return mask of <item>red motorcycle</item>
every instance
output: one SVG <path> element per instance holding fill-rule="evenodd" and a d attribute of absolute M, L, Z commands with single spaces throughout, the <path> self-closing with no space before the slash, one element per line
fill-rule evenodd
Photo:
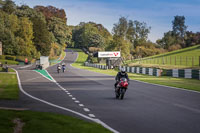
<path fill-rule="evenodd" d="M 117 98 L 123 99 L 124 97 L 124 95 L 128 87 L 128 80 L 125 78 L 121 78 L 118 84 L 117 83 L 117 87 L 115 89 L 116 98 L 119 99 Z"/>

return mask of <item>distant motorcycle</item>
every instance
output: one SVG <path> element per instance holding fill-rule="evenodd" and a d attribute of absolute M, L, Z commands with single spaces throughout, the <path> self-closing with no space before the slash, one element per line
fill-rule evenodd
<path fill-rule="evenodd" d="M 62 67 L 63 74 L 65 72 L 66 68 L 66 66 L 64 64 Z"/>
<path fill-rule="evenodd" d="M 58 74 L 59 73 L 61 69 L 61 66 L 58 66 L 57 69 Z"/>
<path fill-rule="evenodd" d="M 126 91 L 128 87 L 128 80 L 125 78 L 121 78 L 115 89 L 116 98 L 119 99 L 117 98 L 123 99 Z"/>

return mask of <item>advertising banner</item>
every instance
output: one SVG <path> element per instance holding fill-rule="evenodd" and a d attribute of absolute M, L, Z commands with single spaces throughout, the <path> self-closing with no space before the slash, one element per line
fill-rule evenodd
<path fill-rule="evenodd" d="M 117 58 L 121 57 L 120 51 L 109 51 L 107 52 L 98 52 L 98 57 L 101 58 L 112 58 L 117 57 Z"/>

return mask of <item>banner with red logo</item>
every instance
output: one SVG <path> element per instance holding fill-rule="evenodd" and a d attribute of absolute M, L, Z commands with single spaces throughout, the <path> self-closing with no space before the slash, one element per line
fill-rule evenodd
<path fill-rule="evenodd" d="M 98 52 L 98 57 L 101 58 L 110 58 L 117 57 L 117 58 L 121 57 L 120 51 L 116 51 L 112 52 L 113 51 L 110 51 L 106 52 Z"/>

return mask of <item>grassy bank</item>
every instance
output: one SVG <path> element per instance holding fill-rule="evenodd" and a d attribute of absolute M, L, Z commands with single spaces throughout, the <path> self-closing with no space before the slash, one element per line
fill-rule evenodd
<path fill-rule="evenodd" d="M 88 56 L 89 55 L 85 54 L 82 50 L 73 48 L 67 48 L 74 51 L 78 53 L 78 57 L 75 63 L 72 64 L 72 66 L 83 69 L 85 69 L 84 62 L 87 60 Z"/>
<path fill-rule="evenodd" d="M 62 51 L 61 55 L 58 57 L 50 59 L 50 65 L 54 65 L 61 62 L 64 58 L 66 54 L 66 52 L 64 51 Z"/>
<path fill-rule="evenodd" d="M 19 64 L 19 62 L 10 60 L 6 60 L 0 59 L 1 64 L 5 64 L 7 62 L 8 65 L 15 65 Z"/>
<path fill-rule="evenodd" d="M 129 77 L 133 80 L 137 80 L 146 82 L 151 83 L 163 85 L 175 87 L 182 88 L 190 90 L 200 91 L 200 81 L 195 79 L 194 79 L 176 78 L 164 76 L 160 77 L 151 76 L 147 75 L 131 73 L 128 73 Z M 71 65 L 78 68 L 85 69 L 87 70 L 96 72 L 111 75 L 115 77 L 118 71 L 114 70 L 103 70 L 91 67 L 87 67 L 82 64 L 86 61 L 87 57 L 87 55 L 86 54 L 82 52 L 78 52 L 79 54 L 77 61 L 73 64 Z"/>
<path fill-rule="evenodd" d="M 90 122 L 86 122 L 82 120 L 68 116 L 61 115 L 50 113 L 35 112 L 29 111 L 18 111 L 4 110 L 0 110 L 0 132 L 3 133 L 9 133 L 13 132 L 13 128 L 15 125 L 12 121 L 17 118 L 20 119 L 21 123 L 25 123 L 24 124 L 22 132 L 25 133 L 110 133 L 109 131 L 98 124 Z"/>
<path fill-rule="evenodd" d="M 171 68 L 195 68 L 200 69 L 200 45 L 195 45 L 197 46 L 194 46 L 178 50 L 157 55 L 144 58 L 139 59 L 132 61 L 127 61 L 130 67 L 131 66 L 145 65 L 153 67 Z"/>
<path fill-rule="evenodd" d="M 15 72 L 13 69 L 9 68 L 8 67 L 8 72 Z M 4 72 L 4 71 L 2 67 L 0 67 L 0 72 Z"/>
<path fill-rule="evenodd" d="M 0 73 L 0 99 L 10 99 L 10 100 L 14 99 L 18 99 L 19 95 L 19 91 L 17 79 L 16 74 Z"/>

